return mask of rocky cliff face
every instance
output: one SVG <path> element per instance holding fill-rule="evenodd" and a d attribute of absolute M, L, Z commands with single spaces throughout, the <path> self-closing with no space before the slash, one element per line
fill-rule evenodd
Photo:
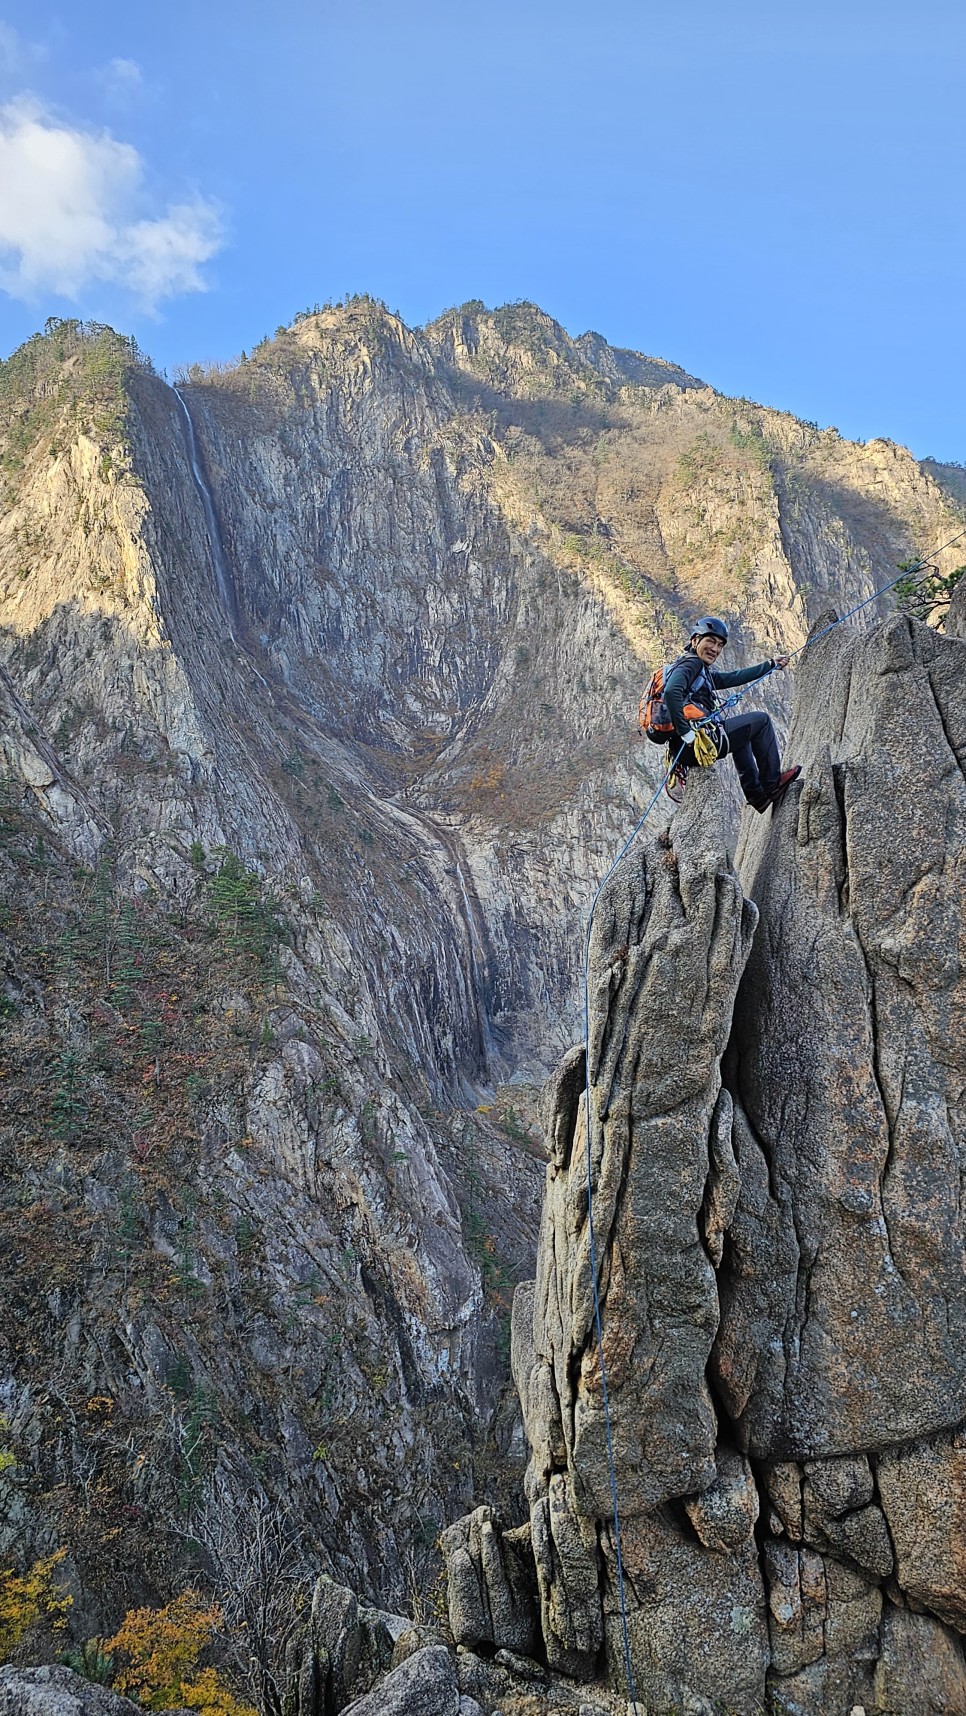
<path fill-rule="evenodd" d="M 0 523 L 6 1140 L 3 1400 L 10 1441 L 2 1544 L 16 1556 L 65 1541 L 89 1627 L 106 1626 L 117 1603 L 168 1588 L 185 1514 L 200 1531 L 216 1497 L 269 1497 L 306 1535 L 309 1554 L 374 1598 L 423 1599 L 438 1528 L 471 1500 L 508 1449 L 484 1440 L 502 1378 L 509 1290 L 531 1267 L 543 1151 L 531 1122 L 531 1090 L 576 1033 L 582 920 L 597 881 L 657 780 L 657 759 L 630 740 L 644 666 L 672 651 L 695 610 L 728 609 L 740 658 L 798 643 L 828 595 L 858 599 L 899 559 L 935 546 L 961 527 L 950 497 L 898 447 L 851 445 L 746 402 L 727 401 L 674 366 L 568 336 L 533 307 L 466 308 L 415 334 L 368 300 L 303 318 L 228 372 L 195 375 L 175 394 L 108 331 L 58 325 L 2 367 L 4 511 Z M 727 1102 L 713 1071 L 749 926 L 719 835 L 712 906 L 674 835 L 653 884 L 680 933 L 712 911 L 715 964 L 691 996 L 704 1076 L 686 1094 L 698 1156 L 679 1174 L 683 1213 L 702 1195 L 701 1140 L 721 1136 L 720 1187 L 681 1279 L 694 1319 L 673 1377 L 660 1378 L 671 1337 L 653 1329 L 617 1388 L 621 1434 L 643 1473 L 657 1445 L 632 1447 L 641 1413 L 674 1414 L 697 1378 L 684 1445 L 651 1480 L 648 1505 L 710 1480 L 728 1326 L 716 1337 L 712 1255 L 732 1214 Z M 609 1038 L 602 1013 L 597 1149 L 614 1180 L 601 1238 L 608 1259 L 650 1229 L 650 1201 L 617 1198 L 628 1161 L 613 1129 L 640 1028 Z M 586 1388 L 571 1428 L 587 1490 L 565 1494 L 576 1542 L 598 1505 L 601 1429 L 586 1325 L 586 1259 L 572 1288 Z M 564 1388 L 568 1265 L 562 1253 L 545 1278 L 557 1298 L 546 1376 Z M 809 1369 L 769 1363 L 769 1398 L 788 1438 Z M 936 1329 L 952 1263 L 940 1257 L 909 1318 Z M 635 1096 L 634 1117 L 659 1180 L 666 1111 Z M 626 895 L 611 928 L 630 948 L 645 904 Z M 733 1326 L 760 1315 L 754 1282 L 733 1290 Z M 759 1458 L 758 1394 L 734 1410 Z M 599 1625 L 593 1583 L 584 1641 L 560 1646 L 586 1655 Z M 660 1283 L 628 1276 L 620 1292 L 661 1298 Z M 765 1212 L 784 1259 L 791 1217 Z M 790 1288 L 784 1264 L 766 1289 L 783 1308 Z M 659 976 L 614 972 L 615 994 Z M 789 1439 L 787 1459 L 825 1458 Z M 673 1254 L 690 1214 L 661 1240 Z M 946 1377 L 937 1348 L 932 1400 Z"/>
<path fill-rule="evenodd" d="M 670 830 L 630 852 L 599 902 L 590 952 L 591 1020 L 588 1111 L 582 1048 L 565 1059 L 547 1094 L 548 1173 L 535 1283 L 516 1294 L 513 1361 L 531 1453 L 526 1483 L 542 1642 L 552 1667 L 590 1676 L 605 1647 L 615 1685 L 625 1678 L 601 1356 L 606 1372 L 632 1674 L 644 1706 L 671 1710 L 966 1711 L 965 1612 L 961 1601 L 966 1239 L 963 1228 L 964 904 L 960 858 L 966 841 L 964 644 L 899 617 L 865 635 L 838 629 L 808 648 L 799 667 L 789 748 L 805 771 L 781 808 L 763 819 L 746 812 L 736 874 L 729 861 L 717 780 L 693 780 Z M 599 1349 L 592 1303 L 588 1179 L 603 1330 Z M 456 1636 L 469 1636 L 459 1580 L 450 1580 Z M 518 1532 L 503 1555 L 521 1555 Z M 486 1564 L 470 1556 L 485 1589 Z"/>

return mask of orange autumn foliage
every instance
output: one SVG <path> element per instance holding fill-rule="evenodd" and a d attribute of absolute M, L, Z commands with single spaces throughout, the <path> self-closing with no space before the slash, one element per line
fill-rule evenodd
<path fill-rule="evenodd" d="M 114 1675 L 114 1687 L 154 1712 L 180 1707 L 198 1710 L 204 1716 L 258 1716 L 252 1707 L 241 1702 L 220 1679 L 214 1667 L 199 1668 L 197 1660 L 220 1626 L 223 1614 L 216 1604 L 205 1607 L 199 1593 L 189 1590 L 161 1609 L 143 1608 L 129 1611 L 115 1635 L 104 1643 L 105 1652 L 122 1652 L 129 1662 Z"/>

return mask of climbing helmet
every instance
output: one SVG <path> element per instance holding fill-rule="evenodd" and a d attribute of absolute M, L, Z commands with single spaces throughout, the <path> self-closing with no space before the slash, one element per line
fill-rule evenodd
<path fill-rule="evenodd" d="M 705 616 L 697 621 L 692 632 L 692 637 L 713 636 L 721 640 L 722 644 L 727 644 L 729 637 L 729 630 L 725 621 L 717 617 Z"/>

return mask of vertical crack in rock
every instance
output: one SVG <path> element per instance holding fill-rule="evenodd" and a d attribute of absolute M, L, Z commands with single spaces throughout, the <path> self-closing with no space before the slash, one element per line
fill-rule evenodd
<path fill-rule="evenodd" d="M 941 696 L 937 692 L 932 675 L 927 675 L 927 681 L 931 689 L 936 714 L 945 740 L 950 752 L 961 775 L 966 776 L 966 765 L 952 735 L 950 726 Z"/>
<path fill-rule="evenodd" d="M 772 1403 L 773 1410 L 779 1410 L 787 1377 L 797 1360 L 796 1297 L 800 1283 L 803 1296 L 807 1288 L 808 1270 L 802 1268 L 800 1243 L 788 1198 L 780 1199 L 777 1187 L 771 1183 L 769 1158 L 754 1132 L 741 1100 L 733 1097 L 733 1136 L 740 1179 L 738 1197 L 728 1232 L 729 1251 L 717 1278 L 721 1317 L 712 1356 L 711 1371 L 730 1420 L 738 1428 L 753 1393 Z"/>
<path fill-rule="evenodd" d="M 859 923 L 850 919 L 857 947 L 865 967 L 866 993 L 871 1051 L 869 1065 L 878 1095 L 886 1128 L 886 1149 L 878 1179 L 879 1203 L 887 1241 L 887 1260 L 907 1285 L 893 1245 L 889 1221 L 888 1184 L 890 1173 L 896 1154 L 897 1105 L 891 1102 L 881 1064 L 882 1029 L 877 1010 L 876 983 L 873 962 L 863 940 Z M 839 810 L 843 867 L 843 882 L 840 897 L 847 916 L 851 893 L 849 863 L 849 829 L 845 769 L 838 764 L 833 770 L 836 798 Z"/>

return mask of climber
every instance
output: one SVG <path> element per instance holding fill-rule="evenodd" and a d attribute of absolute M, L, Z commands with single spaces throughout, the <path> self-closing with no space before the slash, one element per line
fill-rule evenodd
<path fill-rule="evenodd" d="M 774 669 L 784 670 L 789 665 L 789 656 L 774 658 L 734 672 L 717 672 L 714 665 L 728 642 L 728 627 L 722 619 L 708 616 L 698 620 L 686 651 L 674 662 L 664 677 L 664 697 L 675 735 L 669 744 L 672 756 L 678 753 L 682 739 L 688 747 L 674 769 L 680 783 L 695 762 L 712 762 L 731 752 L 745 799 L 760 814 L 780 803 L 788 787 L 801 773 L 800 765 L 782 771 L 778 745 L 772 721 L 765 711 L 737 714 L 701 727 L 695 750 L 696 731 L 685 712 L 685 702 L 711 716 L 716 709 L 715 691 L 752 683 Z"/>

